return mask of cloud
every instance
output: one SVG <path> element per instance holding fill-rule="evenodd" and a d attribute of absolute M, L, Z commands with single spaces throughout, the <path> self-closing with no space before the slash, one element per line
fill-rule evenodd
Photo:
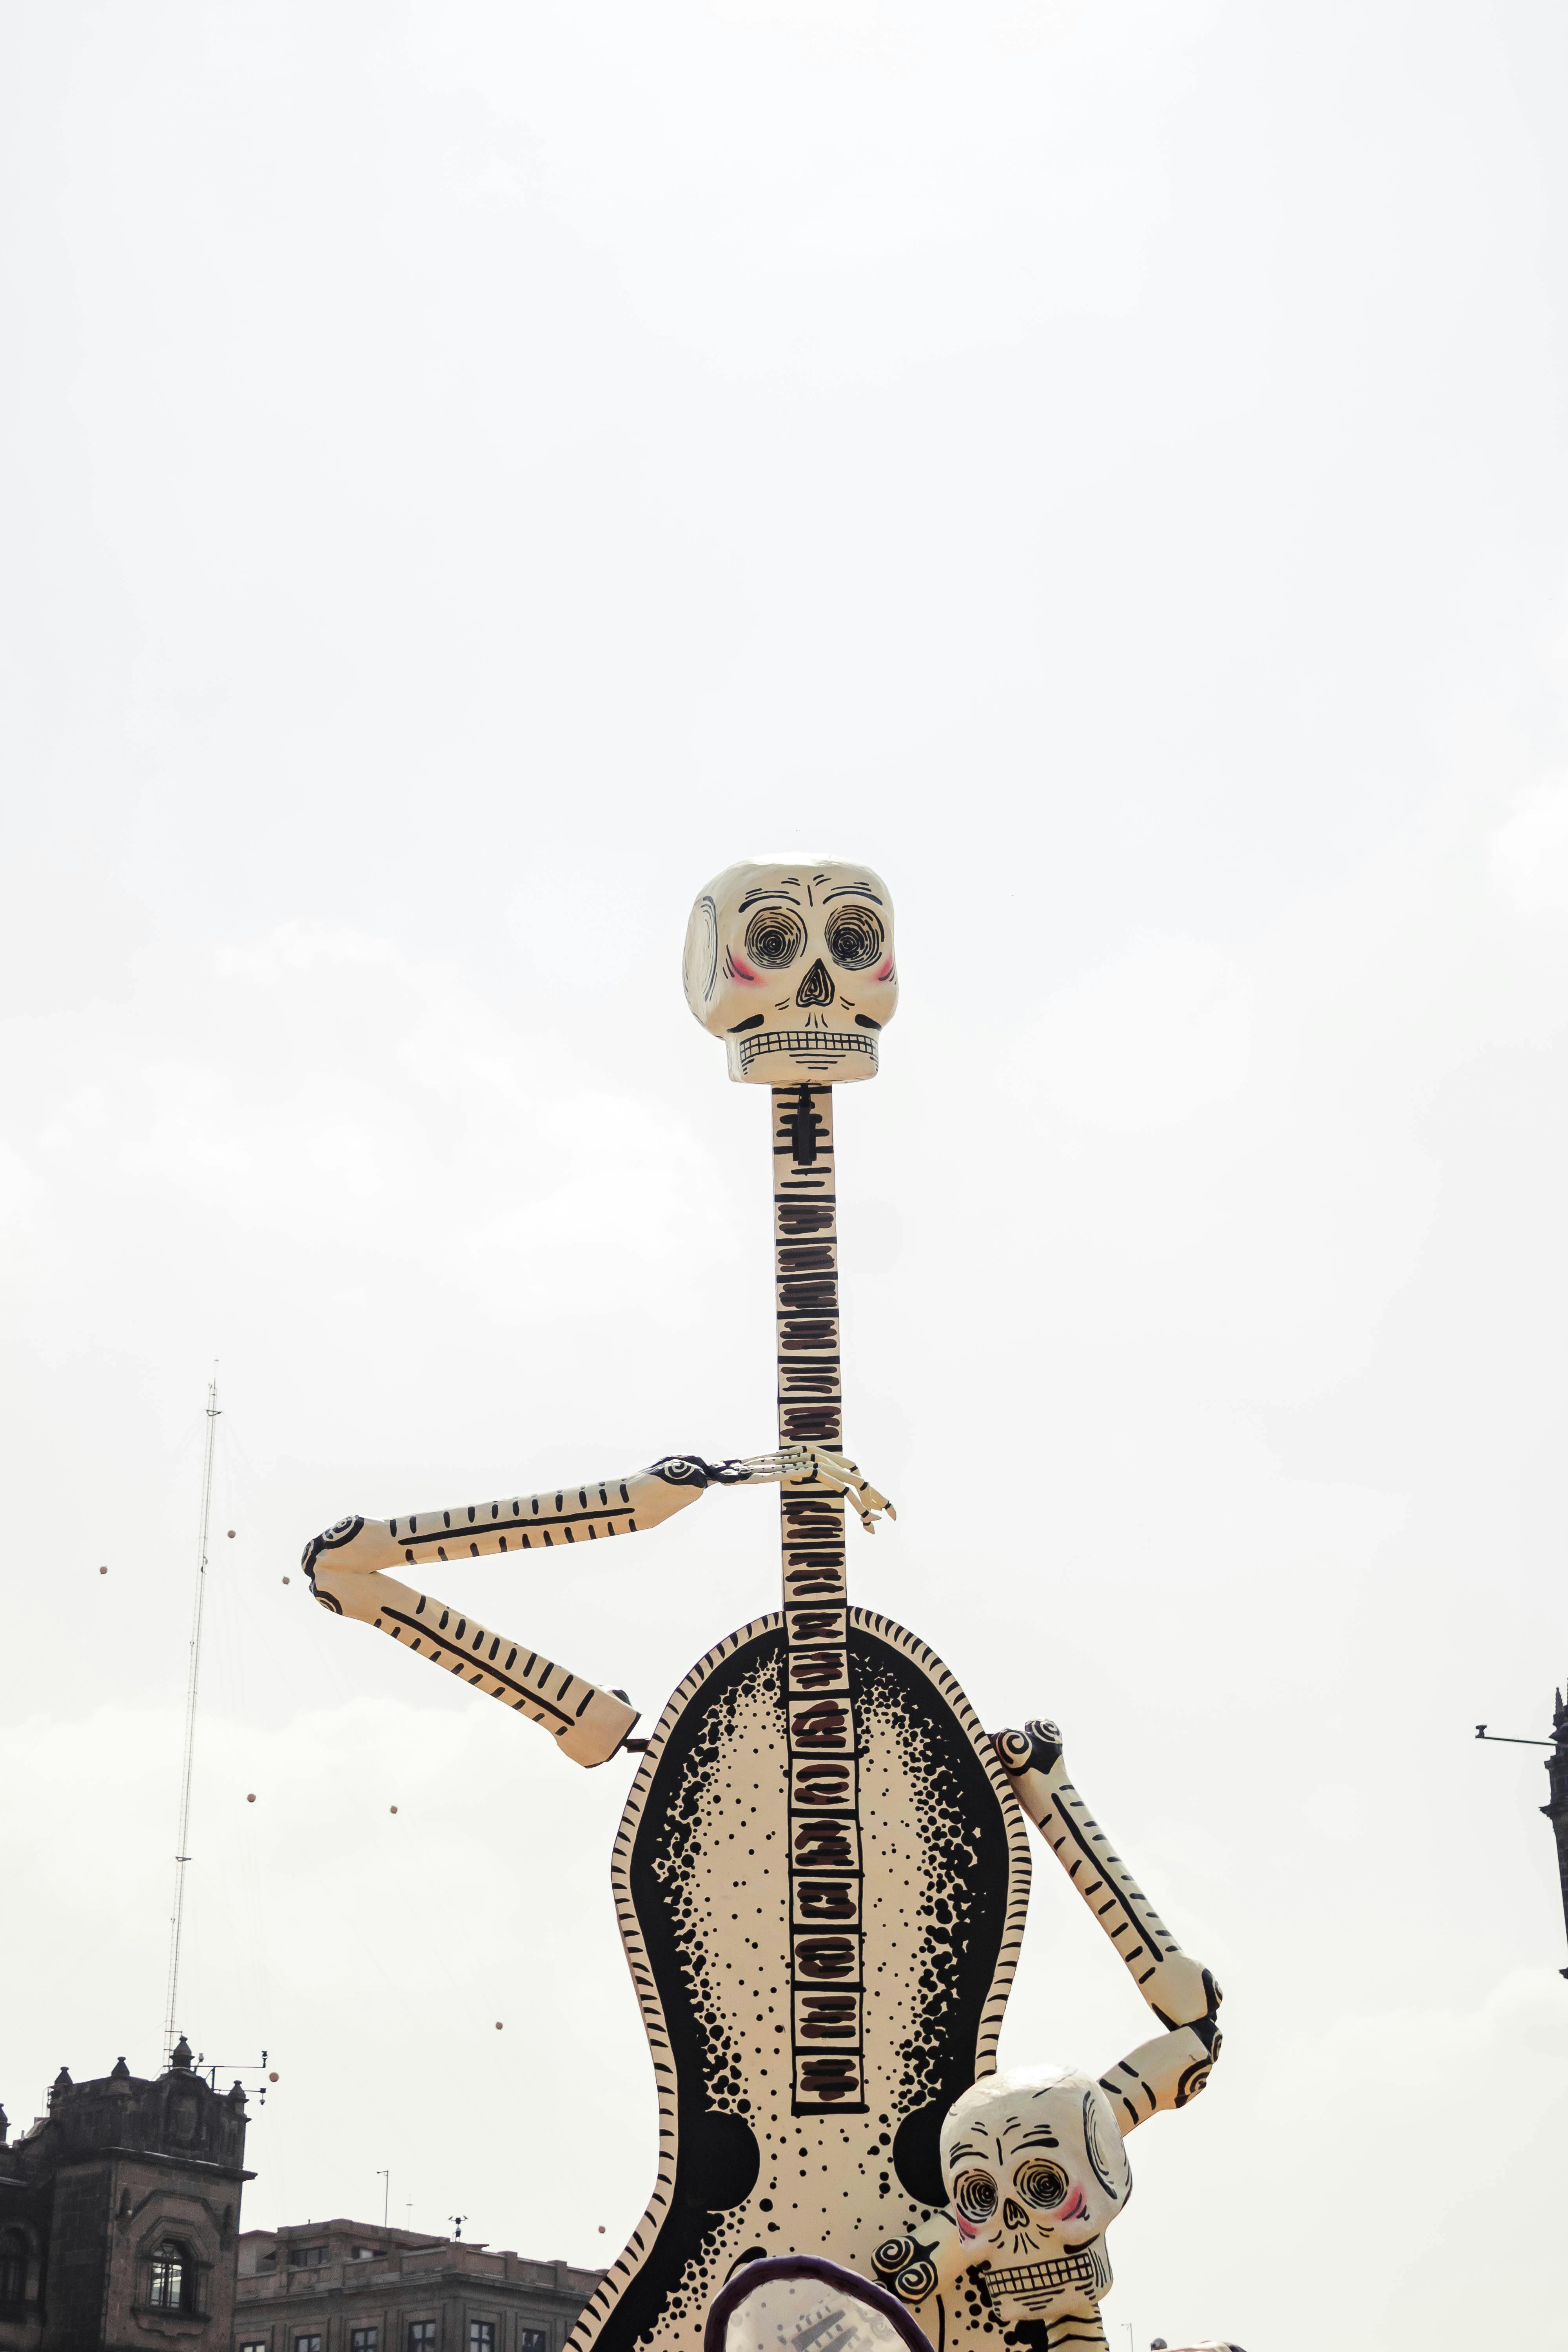
<path fill-rule="evenodd" d="M 1519 907 L 1533 911 L 1568 912 L 1568 781 L 1549 781 L 1539 783 L 1495 834 L 1491 844 L 1491 871 L 1494 887 Z"/>
<path fill-rule="evenodd" d="M 221 946 L 215 959 L 215 969 L 221 978 L 244 978 L 272 984 L 321 961 L 395 965 L 400 961 L 397 949 L 389 939 L 337 924 L 297 919 L 281 923 L 259 944 Z"/>
<path fill-rule="evenodd" d="M 1053 994 L 1022 1048 L 1025 1082 L 1063 1116 L 1089 1126 L 1129 1132 L 1177 1125 L 1196 1111 L 1233 1097 L 1246 1082 L 1251 1061 L 1254 1024 L 1253 992 L 1244 973 L 1211 943 L 1180 937 L 1152 937 Z"/>

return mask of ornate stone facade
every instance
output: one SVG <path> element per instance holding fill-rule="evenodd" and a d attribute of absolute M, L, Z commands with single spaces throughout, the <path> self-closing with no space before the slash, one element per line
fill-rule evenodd
<path fill-rule="evenodd" d="M 47 2112 L 12 2145 L 0 2110 L 0 2352 L 558 2352 L 603 2274 L 483 2246 L 343 2220 L 240 2233 L 247 2117 L 242 2086 L 220 2094 L 197 2070 L 183 2038 L 165 2073 L 154 2080 L 133 2078 L 122 2058 L 107 2077 L 76 2084 L 63 2067 L 49 2094 Z"/>
<path fill-rule="evenodd" d="M 182 2039 L 165 2073 L 153 2081 L 132 2077 L 123 2059 L 103 2078 L 76 2084 L 63 2067 L 50 2092 L 47 2113 L 9 2147 L 0 2115 L 0 2352 L 229 2352 L 232 2337 L 240 2197 L 245 2179 L 246 2098 L 240 2085 L 219 2094 L 193 2067 L 190 2048 Z"/>

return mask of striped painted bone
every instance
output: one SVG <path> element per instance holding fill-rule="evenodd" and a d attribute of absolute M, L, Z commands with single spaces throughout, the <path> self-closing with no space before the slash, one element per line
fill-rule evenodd
<path fill-rule="evenodd" d="M 341 1520 L 306 1545 L 301 1563 L 317 1601 L 334 1613 L 367 1623 L 541 1725 L 571 1759 L 590 1768 L 607 1760 L 626 1742 L 639 1717 L 623 1692 L 605 1689 L 456 1609 L 387 1575 L 389 1567 L 548 1549 L 631 1534 L 663 1522 L 715 1486 L 790 1479 L 825 1496 L 850 1495 L 868 1527 L 889 1506 L 850 1461 L 809 1444 L 797 1444 L 780 1452 L 714 1464 L 693 1455 L 668 1456 L 639 1471 L 573 1487 L 375 1521 L 356 1516 Z"/>
<path fill-rule="evenodd" d="M 1216 2020 L 1222 1994 L 1211 1972 L 1182 1949 L 1100 1827 L 1065 1770 L 1060 1728 L 1048 1719 L 1032 1719 L 1022 1732 L 1011 1730 L 996 1735 L 996 1751 L 1020 1801 L 1116 1951 L 1164 2031 L 1119 2062 L 1102 2079 L 1102 2087 L 1117 2106 L 1120 2127 L 1128 2131 L 1158 2111 L 1181 2107 L 1204 2089 L 1223 2042 Z"/>
<path fill-rule="evenodd" d="M 462 1613 L 384 1573 L 341 1572 L 317 1564 L 313 1579 L 317 1600 L 337 1614 L 353 1617 L 391 1635 L 409 1649 L 543 1727 L 573 1761 L 590 1767 L 605 1762 L 619 1749 L 639 1719 L 636 1710 L 620 1692 L 607 1691 Z"/>

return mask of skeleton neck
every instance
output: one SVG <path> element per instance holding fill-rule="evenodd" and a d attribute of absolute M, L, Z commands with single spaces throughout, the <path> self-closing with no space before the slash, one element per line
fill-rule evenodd
<path fill-rule="evenodd" d="M 841 1451 L 843 1440 L 839 1339 L 832 1088 L 804 1087 L 773 1089 L 779 1440 L 781 1446 L 808 1442 Z M 843 1501 L 809 1486 L 785 1486 L 782 1493 L 783 1595 L 786 1612 L 800 1602 L 842 1607 L 846 1600 Z"/>
<path fill-rule="evenodd" d="M 862 2064 L 862 1974 L 857 1738 L 848 1675 L 844 1501 L 798 1482 L 781 1488 L 784 1619 L 785 1622 L 791 1842 L 792 2045 L 795 2113 L 866 2113 Z M 803 1086 L 772 1090 L 780 1445 L 805 1441 L 842 1449 L 832 1088 Z"/>

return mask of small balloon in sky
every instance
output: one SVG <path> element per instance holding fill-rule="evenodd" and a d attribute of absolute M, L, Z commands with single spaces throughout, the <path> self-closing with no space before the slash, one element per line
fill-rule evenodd
<path fill-rule="evenodd" d="M 495 2030 L 499 2032 L 503 2030 L 503 2021 L 498 2020 L 495 2024 Z"/>
<path fill-rule="evenodd" d="M 237 1530 L 231 1527 L 226 1532 L 228 1538 L 233 1539 L 236 1536 Z"/>
<path fill-rule="evenodd" d="M 389 1808 L 391 1813 L 395 1815 L 398 1812 L 398 1807 L 395 1804 Z"/>
<path fill-rule="evenodd" d="M 290 1580 L 288 1575 L 284 1575 L 281 1580 L 282 1583 L 286 1586 L 289 1583 Z"/>
<path fill-rule="evenodd" d="M 107 1564 L 100 1566 L 99 1572 L 100 1576 L 108 1574 L 108 1569 Z"/>
<path fill-rule="evenodd" d="M 257 1801 L 255 1792 L 247 1793 L 247 1801 L 253 1804 Z"/>

